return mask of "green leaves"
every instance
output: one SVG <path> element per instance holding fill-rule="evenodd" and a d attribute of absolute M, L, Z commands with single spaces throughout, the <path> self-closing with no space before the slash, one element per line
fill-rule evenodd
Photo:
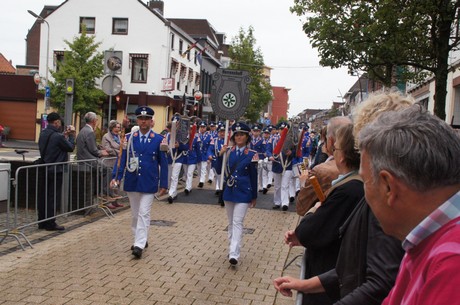
<path fill-rule="evenodd" d="M 272 98 L 271 91 L 271 87 L 268 81 L 263 77 L 264 62 L 262 53 L 260 49 L 255 47 L 256 41 L 254 34 L 254 30 L 251 25 L 248 29 L 247 34 L 241 27 L 237 36 L 233 38 L 229 50 L 229 55 L 231 59 L 230 69 L 244 70 L 249 71 L 252 80 L 249 85 L 250 95 L 250 102 L 246 110 L 245 117 L 252 122 L 257 122 L 260 117 L 260 113 Z"/>
<path fill-rule="evenodd" d="M 459 45 L 459 36 L 456 30 L 460 0 L 369 0 L 365 1 L 351 0 L 294 0 L 294 4 L 290 11 L 305 18 L 303 29 L 312 42 L 313 47 L 317 48 L 320 56 L 320 64 L 334 68 L 345 66 L 351 71 L 363 70 L 370 76 L 388 86 L 407 81 L 418 82 L 425 79 L 427 73 L 432 72 L 436 79 L 436 104 L 440 104 L 436 113 L 441 118 L 446 117 L 443 111 L 445 100 L 446 72 L 448 68 L 448 57 L 449 51 Z M 404 73 L 396 72 L 400 67 L 404 68 Z M 398 73 L 398 80 L 394 77 Z"/>
<path fill-rule="evenodd" d="M 101 42 L 95 42 L 95 36 L 87 36 L 84 26 L 81 35 L 76 37 L 71 41 L 64 40 L 69 47 L 69 51 L 65 51 L 63 61 L 58 63 L 58 67 L 57 71 L 50 71 L 55 81 L 50 83 L 51 95 L 51 105 L 61 110 L 64 110 L 65 96 L 65 80 L 68 78 L 73 78 L 75 82 L 75 86 L 73 104 L 73 112 L 83 114 L 89 111 L 100 112 L 100 107 L 105 97 L 105 93 L 101 90 L 97 88 L 96 80 L 103 76 L 103 53 L 96 52 Z"/>

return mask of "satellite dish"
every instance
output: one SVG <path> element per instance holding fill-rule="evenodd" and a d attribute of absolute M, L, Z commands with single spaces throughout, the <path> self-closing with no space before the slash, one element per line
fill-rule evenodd
<path fill-rule="evenodd" d="M 102 82 L 102 89 L 105 94 L 110 95 L 116 95 L 120 92 L 122 88 L 122 84 L 121 79 L 117 76 L 111 76 L 109 75 L 104 78 Z"/>

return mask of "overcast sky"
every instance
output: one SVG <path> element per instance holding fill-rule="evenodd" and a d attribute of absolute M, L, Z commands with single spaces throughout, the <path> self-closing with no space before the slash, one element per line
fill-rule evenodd
<path fill-rule="evenodd" d="M 249 26 L 253 26 L 256 40 L 256 46 L 261 49 L 265 64 L 272 68 L 271 85 L 289 88 L 289 100 L 290 104 L 289 118 L 307 108 L 330 108 L 333 101 L 341 101 L 340 94 L 345 94 L 352 85 L 357 81 L 357 77 L 348 75 L 346 69 L 331 69 L 327 67 L 320 67 L 316 50 L 312 49 L 306 36 L 302 29 L 300 18 L 290 13 L 289 7 L 293 4 L 293 0 L 164 0 L 165 11 L 163 15 L 167 18 L 180 18 L 207 19 L 217 31 L 227 33 L 227 44 L 236 35 L 241 27 L 246 30 Z M 45 5 L 60 5 L 64 0 L 1 0 L 2 7 L 6 9 L 0 20 L 0 51 L 8 60 L 12 60 L 14 65 L 25 65 L 25 39 L 28 31 L 34 22 L 34 18 L 28 14 L 27 9 L 39 14 Z M 52 28 L 50 33 L 52 37 Z"/>

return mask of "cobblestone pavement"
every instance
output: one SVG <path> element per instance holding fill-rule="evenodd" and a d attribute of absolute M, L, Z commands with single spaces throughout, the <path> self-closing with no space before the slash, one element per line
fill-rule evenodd
<path fill-rule="evenodd" d="M 294 304 L 294 298 L 287 298 L 277 294 L 272 284 L 272 279 L 283 274 L 299 276 L 299 259 L 293 259 L 302 253 L 300 249 L 289 249 L 283 242 L 283 235 L 286 230 L 296 227 L 298 216 L 294 213 L 251 208 L 245 220 L 246 233 L 244 237 L 240 265 L 230 268 L 227 258 L 226 216 L 223 208 L 217 205 L 175 203 L 170 205 L 162 201 L 155 201 L 152 210 L 152 223 L 149 234 L 149 247 L 144 252 L 142 259 L 134 260 L 129 249 L 132 243 L 130 228 L 130 208 L 119 210 L 112 219 L 103 216 L 101 211 L 66 223 L 67 230 L 63 233 L 40 231 L 31 232 L 28 238 L 32 241 L 33 249 L 27 247 L 25 251 L 19 249 L 15 240 L 8 238 L 0 246 L 0 304 L 204 304 Z M 295 261 L 283 272 L 283 266 L 291 260 Z M 16 251 L 6 251 L 16 246 Z"/>

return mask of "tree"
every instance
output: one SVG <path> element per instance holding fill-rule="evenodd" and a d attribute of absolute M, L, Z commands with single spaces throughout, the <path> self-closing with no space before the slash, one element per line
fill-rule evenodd
<path fill-rule="evenodd" d="M 82 32 L 80 36 L 74 38 L 73 42 L 65 41 L 70 50 L 64 52 L 64 62 L 58 62 L 57 71 L 50 71 L 55 81 L 50 83 L 51 97 L 51 105 L 56 108 L 62 111 L 65 105 L 65 80 L 69 78 L 74 78 L 73 112 L 76 114 L 83 114 L 90 111 L 100 113 L 100 107 L 105 97 L 105 93 L 96 87 L 96 80 L 103 76 L 103 54 L 97 50 L 101 43 L 95 43 L 95 36 L 86 36 L 86 28 L 82 25 Z"/>
<path fill-rule="evenodd" d="M 347 0 L 332 1 L 324 0 L 295 0 L 291 11 L 300 16 L 307 16 L 302 28 L 312 42 L 313 47 L 318 49 L 321 65 L 333 67 L 347 66 L 350 72 L 361 70 L 367 72 L 370 78 L 379 80 L 389 87 L 400 81 L 408 81 L 419 82 L 426 79 L 427 74 L 435 77 L 435 114 L 445 120 L 445 105 L 449 52 L 457 47 L 459 43 L 458 22 L 458 11 L 460 0 L 378 0 L 369 1 Z"/>
<path fill-rule="evenodd" d="M 254 29 L 250 26 L 247 32 L 247 34 L 241 27 L 237 36 L 233 38 L 229 51 L 229 57 L 231 58 L 230 69 L 243 70 L 249 71 L 249 74 L 252 80 L 248 87 L 250 91 L 250 101 L 244 116 L 252 122 L 257 122 L 260 117 L 260 113 L 263 109 L 272 99 L 271 86 L 265 78 L 263 74 L 264 62 L 262 53 L 259 48 L 255 49 L 256 40 L 254 37 Z"/>

